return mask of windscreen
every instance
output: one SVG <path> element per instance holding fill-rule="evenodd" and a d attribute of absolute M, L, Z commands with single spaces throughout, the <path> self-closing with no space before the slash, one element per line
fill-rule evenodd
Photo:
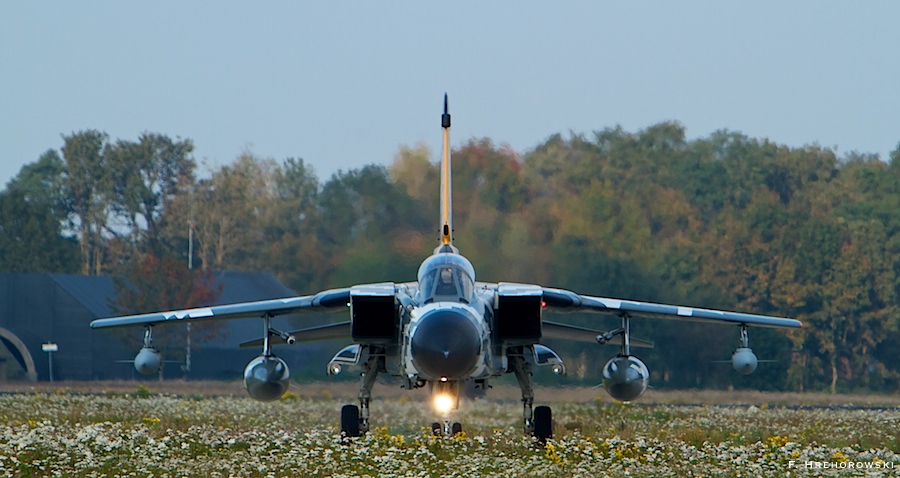
<path fill-rule="evenodd" d="M 422 263 L 418 273 L 419 289 L 419 299 L 421 303 L 428 303 L 438 301 L 445 301 L 469 303 L 474 292 L 474 269 L 467 259 L 457 254 L 447 254 L 432 255 Z"/>

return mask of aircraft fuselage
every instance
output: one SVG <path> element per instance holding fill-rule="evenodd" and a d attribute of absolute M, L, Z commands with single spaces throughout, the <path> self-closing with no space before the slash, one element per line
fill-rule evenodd
<path fill-rule="evenodd" d="M 506 372 L 505 360 L 495 360 L 497 345 L 492 341 L 491 312 L 492 298 L 488 292 L 475 290 L 474 269 L 466 258 L 454 252 L 439 252 L 426 259 L 419 270 L 419 281 L 414 289 L 409 291 L 405 299 L 406 306 L 401 308 L 400 321 L 401 341 L 398 375 L 402 375 L 412 383 L 421 383 L 427 381 L 463 381 L 469 379 L 480 379 Z"/>

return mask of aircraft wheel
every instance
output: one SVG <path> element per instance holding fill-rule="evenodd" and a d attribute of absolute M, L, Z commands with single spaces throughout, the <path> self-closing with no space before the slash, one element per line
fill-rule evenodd
<path fill-rule="evenodd" d="M 360 436 L 359 407 L 355 405 L 346 405 L 342 407 L 341 414 L 341 435 L 345 437 L 356 437 Z"/>
<path fill-rule="evenodd" d="M 462 426 L 460 423 L 456 422 L 452 424 L 452 426 L 451 431 L 453 436 L 458 435 L 456 434 L 462 433 Z"/>
<path fill-rule="evenodd" d="M 434 436 L 442 436 L 442 427 L 440 423 L 438 422 L 433 422 L 431 425 L 432 432 Z"/>
<path fill-rule="evenodd" d="M 552 414 L 550 406 L 539 406 L 534 408 L 534 436 L 542 441 L 552 438 Z"/>

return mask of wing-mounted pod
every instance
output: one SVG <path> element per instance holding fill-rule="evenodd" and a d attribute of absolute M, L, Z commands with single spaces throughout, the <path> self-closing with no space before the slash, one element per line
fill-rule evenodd
<path fill-rule="evenodd" d="M 137 371 L 144 375 L 151 375 L 159 372 L 162 362 L 160 354 L 156 348 L 152 346 L 152 326 L 147 326 L 145 331 L 143 347 L 134 358 L 134 366 Z"/>
<path fill-rule="evenodd" d="M 732 359 L 733 368 L 742 375 L 748 375 L 754 372 L 757 368 L 759 361 L 755 354 L 749 346 L 749 339 L 746 325 L 741 325 L 741 332 L 740 346 L 733 352 Z"/>
<path fill-rule="evenodd" d="M 250 395 L 256 400 L 265 402 L 277 400 L 286 392 L 290 381 L 290 374 L 288 366 L 284 360 L 273 355 L 260 355 L 251 361 L 244 370 L 244 385 Z"/>
<path fill-rule="evenodd" d="M 715 360 L 711 363 L 727 363 L 731 364 L 735 371 L 742 375 L 751 375 L 757 368 L 759 363 L 768 362 L 774 362 L 774 360 L 759 360 L 756 355 L 749 346 L 749 340 L 746 324 L 741 324 L 740 340 L 740 344 L 733 352 L 730 360 Z"/>
<path fill-rule="evenodd" d="M 649 381 L 649 370 L 641 360 L 634 356 L 619 355 L 608 361 L 603 368 L 601 375 L 603 385 L 611 397 L 619 401 L 628 402 L 637 399 L 646 391 Z"/>
<path fill-rule="evenodd" d="M 290 383 L 290 371 L 285 361 L 272 353 L 271 349 L 270 336 L 278 336 L 287 341 L 293 342 L 293 337 L 272 328 L 271 324 L 272 316 L 266 314 L 263 318 L 265 334 L 263 341 L 263 353 L 251 361 L 244 370 L 244 385 L 249 394 L 256 400 L 265 402 L 277 400 L 287 391 Z"/>
<path fill-rule="evenodd" d="M 603 368 L 601 374 L 603 386 L 614 399 L 625 402 L 630 402 L 640 397 L 646 390 L 649 384 L 649 371 L 645 364 L 637 357 L 631 354 L 630 316 L 626 313 L 621 315 L 622 325 L 620 329 L 597 337 L 598 343 L 602 344 L 608 342 L 610 334 L 622 336 L 622 352 L 607 362 Z"/>
<path fill-rule="evenodd" d="M 383 345 L 399 340 L 399 319 L 395 285 L 391 283 L 382 283 L 351 287 L 350 295 L 351 321 L 351 336 L 355 343 L 371 345 Z"/>
<path fill-rule="evenodd" d="M 543 306 L 543 290 L 539 286 L 523 284 L 500 283 L 497 288 L 494 305 L 494 317 L 493 332 L 496 339 L 509 345 L 528 345 L 540 342 L 542 335 L 541 325 Z"/>

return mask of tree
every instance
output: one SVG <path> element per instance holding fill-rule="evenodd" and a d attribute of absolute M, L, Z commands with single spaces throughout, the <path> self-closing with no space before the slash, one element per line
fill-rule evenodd
<path fill-rule="evenodd" d="M 347 172 L 339 171 L 324 185 L 319 200 L 321 222 L 319 241 L 326 256 L 334 268 L 328 280 L 330 285 L 386 280 L 395 280 L 399 277 L 414 278 L 415 270 L 421 258 L 431 250 L 436 242 L 427 241 L 425 231 L 436 222 L 433 218 L 424 218 L 422 210 L 404 190 L 391 182 L 386 168 L 372 165 Z M 370 273 L 362 274 L 354 272 L 361 268 Z M 363 263 L 371 264 L 363 268 Z"/>
<path fill-rule="evenodd" d="M 249 151 L 245 151 L 233 163 L 213 172 L 210 179 L 202 181 L 196 186 L 192 197 L 196 237 L 203 268 L 223 269 L 228 268 L 254 268 L 259 265 L 253 262 L 261 256 L 265 246 L 263 218 L 272 198 L 273 172 L 277 166 L 273 159 L 259 159 Z"/>
<path fill-rule="evenodd" d="M 874 155 L 851 153 L 839 159 L 833 150 L 814 145 L 795 148 L 725 130 L 689 142 L 682 125 L 668 121 L 631 133 L 618 126 L 589 134 L 553 135 L 525 155 L 483 139 L 472 139 L 453 151 L 454 244 L 475 264 L 481 281 L 507 280 L 553 284 L 592 294 L 797 317 L 806 323 L 802 331 L 753 331 L 760 358 L 793 358 L 738 379 L 706 363 L 712 358 L 725 358 L 736 343 L 734 332 L 665 321 L 634 321 L 635 333 L 664 345 L 641 356 L 673 386 L 727 386 L 846 390 L 894 390 L 900 387 L 900 367 L 892 344 L 900 335 L 896 303 L 900 293 L 900 145 L 886 164 Z M 153 134 L 108 145 L 105 133 L 89 130 L 65 136 L 62 157 L 50 152 L 21 173 L 0 196 L 0 264 L 17 271 L 37 262 L 46 270 L 69 268 L 76 244 L 81 250 L 81 270 L 91 274 L 143 260 L 145 252 L 161 258 L 188 249 L 188 223 L 193 221 L 197 260 L 205 270 L 226 268 L 268 270 L 299 291 L 371 281 L 412 279 L 416 266 L 437 244 L 439 168 L 426 146 L 401 147 L 390 170 L 374 165 L 336 174 L 322 184 L 304 160 L 288 159 L 280 164 L 246 151 L 231 164 L 210 172 L 210 178 L 194 184 L 190 142 Z M 567 320 L 602 328 L 596 316 L 574 316 Z M 561 351 L 579 356 L 587 350 L 566 344 Z M 682 344 L 713 343 L 701 350 Z"/>
<path fill-rule="evenodd" d="M 318 206 L 320 185 L 313 169 L 301 159 L 288 158 L 274 172 L 274 189 L 272 201 L 265 210 L 264 241 L 269 244 L 269 253 L 263 255 L 260 266 L 275 273 L 277 277 L 294 290 L 303 291 L 317 290 L 325 287 L 324 279 L 327 275 L 328 263 L 320 245 L 317 233 L 320 223 Z"/>
<path fill-rule="evenodd" d="M 199 307 L 212 305 L 221 292 L 215 285 L 212 271 L 188 270 L 181 261 L 171 256 L 157 256 L 149 252 L 136 263 L 123 268 L 122 272 L 114 276 L 115 297 L 109 305 L 116 314 L 122 315 Z M 180 351 L 184 349 L 186 336 L 182 329 L 175 327 L 158 327 L 153 330 L 153 345 L 162 351 Z M 200 343 L 214 339 L 220 335 L 221 321 L 207 321 L 194 324 L 191 331 L 191 341 Z M 126 336 L 132 341 L 137 340 L 133 333 Z"/>
<path fill-rule="evenodd" d="M 10 181 L 6 190 L 0 193 L 0 270 L 11 272 L 41 272 L 70 273 L 78 270 L 78 243 L 73 237 L 65 235 L 62 225 L 66 217 L 62 187 L 63 162 L 55 151 L 49 150 L 37 162 L 24 166 L 18 175 Z"/>
<path fill-rule="evenodd" d="M 431 160 L 431 152 L 428 146 L 420 143 L 411 147 L 403 145 L 395 156 L 390 169 L 390 177 L 393 183 L 403 188 L 408 195 L 423 204 L 433 204 L 435 218 L 439 216 L 438 196 L 435 191 L 440 179 L 439 164 Z"/>
<path fill-rule="evenodd" d="M 112 172 L 113 182 L 112 211 L 125 219 L 125 223 L 131 235 L 130 240 L 133 246 L 141 246 L 147 251 L 159 255 L 172 249 L 163 244 L 164 212 L 177 195 L 186 193 L 194 182 L 193 174 L 196 164 L 190 156 L 194 146 L 190 140 L 174 141 L 161 134 L 143 133 L 137 142 L 121 140 L 105 148 L 104 156 Z"/>
<path fill-rule="evenodd" d="M 66 167 L 65 182 L 68 197 L 71 202 L 71 224 L 78 234 L 81 253 L 81 273 L 86 274 L 100 274 L 103 270 L 103 233 L 107 226 L 113 188 L 112 168 L 110 168 L 103 152 L 108 136 L 96 130 L 86 130 L 67 136 L 63 136 L 64 144 L 62 151 Z"/>

